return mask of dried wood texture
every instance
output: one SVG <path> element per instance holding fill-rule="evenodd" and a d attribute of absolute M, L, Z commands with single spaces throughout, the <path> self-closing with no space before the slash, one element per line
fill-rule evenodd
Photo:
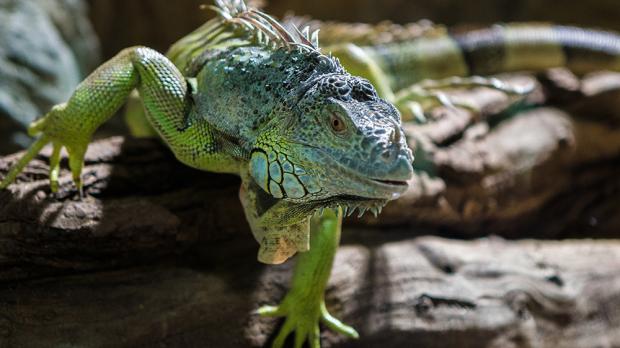
<path fill-rule="evenodd" d="M 239 183 L 236 178 L 197 171 L 183 166 L 157 140 L 140 140 L 117 137 L 93 143 L 87 152 L 84 179 L 87 198 L 80 200 L 73 186 L 65 162 L 58 194 L 53 198 L 49 190 L 47 158 L 51 152 L 46 152 L 30 165 L 21 177 L 25 181 L 10 187 L 9 191 L 0 192 L 0 280 L 40 276 L 50 274 L 116 267 L 156 259 L 182 251 L 198 242 L 230 239 L 230 235 L 249 233 L 237 195 Z M 4 170 L 19 156 L 12 156 L 0 161 L 0 170 Z"/>
<path fill-rule="evenodd" d="M 325 347 L 445 347 L 616 347 L 620 344 L 620 245 L 617 241 L 582 241 L 547 242 L 533 241 L 511 242 L 495 238 L 470 241 L 453 241 L 431 237 L 410 238 L 410 233 L 385 233 L 350 231 L 339 253 L 326 298 L 333 312 L 358 328 L 361 334 L 360 341 L 350 342 L 326 332 L 321 339 Z M 221 243 L 205 248 L 172 263 L 11 283 L 0 288 L 0 344 L 4 347 L 47 347 L 54 346 L 107 347 L 262 347 L 279 321 L 257 317 L 252 312 L 261 304 L 277 302 L 283 296 L 290 273 L 290 264 L 276 267 L 258 265 L 255 261 L 255 242 L 242 238 L 233 242 Z"/>

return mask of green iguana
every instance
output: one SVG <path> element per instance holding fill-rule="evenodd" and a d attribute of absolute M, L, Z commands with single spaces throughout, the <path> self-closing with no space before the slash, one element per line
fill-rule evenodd
<path fill-rule="evenodd" d="M 343 210 L 378 211 L 388 200 L 396 198 L 407 188 L 407 181 L 412 175 L 412 155 L 401 128 L 400 115 L 393 105 L 379 98 L 373 86 L 366 79 L 349 75 L 337 59 L 319 52 L 317 34 L 285 28 L 270 16 L 248 7 L 240 0 L 218 0 L 213 8 L 219 15 L 173 46 L 166 56 L 146 47 L 127 48 L 97 69 L 80 84 L 67 102 L 56 106 L 29 128 L 30 134 L 40 136 L 0 183 L 0 188 L 6 188 L 24 167 L 46 144 L 51 143 L 50 175 L 51 191 L 57 191 L 61 148 L 66 148 L 73 179 L 78 189 L 82 189 L 81 173 L 86 149 L 93 133 L 121 107 L 134 89 L 138 90 L 149 122 L 179 160 L 192 167 L 208 171 L 238 174 L 242 179 L 240 197 L 253 233 L 260 245 L 258 260 L 268 263 L 281 263 L 298 251 L 302 252 L 297 263 L 291 290 L 279 306 L 259 308 L 259 314 L 287 317 L 281 332 L 274 342 L 274 347 L 282 346 L 288 334 L 295 329 L 297 346 L 308 340 L 313 347 L 319 346 L 319 321 L 337 331 L 352 337 L 358 336 L 355 330 L 332 317 L 324 304 L 323 295 L 339 240 Z"/>
<path fill-rule="evenodd" d="M 567 65 L 579 71 L 607 68 L 620 69 L 620 40 L 613 34 L 562 27 L 536 26 L 506 26 L 452 37 L 444 33 L 400 43 L 362 46 L 347 43 L 331 46 L 333 54 L 325 54 L 319 49 L 317 32 L 282 24 L 263 12 L 246 6 L 242 0 L 217 0 L 214 9 L 219 15 L 172 46 L 166 56 L 146 47 L 128 47 L 96 70 L 80 85 L 66 103 L 58 105 L 30 126 L 30 134 L 40 136 L 0 183 L 0 188 L 6 188 L 47 143 L 52 143 L 50 170 L 51 191 L 57 191 L 61 148 L 67 148 L 72 176 L 79 191 L 82 187 L 81 173 L 85 151 L 93 133 L 123 105 L 134 89 L 138 90 L 148 122 L 180 161 L 198 169 L 239 175 L 242 180 L 240 197 L 253 234 L 260 244 L 259 261 L 279 264 L 300 251 L 290 291 L 278 306 L 268 306 L 257 309 L 261 315 L 287 317 L 273 343 L 273 347 L 282 347 L 288 335 L 295 331 L 295 348 L 307 342 L 312 347 L 320 347 L 319 323 L 355 339 L 358 332 L 330 315 L 325 305 L 324 293 L 340 237 L 341 220 L 344 213 L 371 211 L 377 215 L 383 205 L 403 193 L 412 174 L 412 156 L 401 127 L 400 113 L 416 113 L 414 105 L 429 99 L 437 103 L 450 103 L 439 94 L 425 90 L 456 86 L 486 86 L 512 93 L 524 93 L 494 79 L 472 78 L 453 79 L 428 85 L 417 84 L 425 79 Z"/>

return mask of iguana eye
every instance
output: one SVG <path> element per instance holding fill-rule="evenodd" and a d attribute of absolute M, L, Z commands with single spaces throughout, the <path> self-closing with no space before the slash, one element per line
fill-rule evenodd
<path fill-rule="evenodd" d="M 339 115 L 335 113 L 332 113 L 330 119 L 330 124 L 334 132 L 339 133 L 343 133 L 346 129 L 346 125 L 345 123 Z"/>

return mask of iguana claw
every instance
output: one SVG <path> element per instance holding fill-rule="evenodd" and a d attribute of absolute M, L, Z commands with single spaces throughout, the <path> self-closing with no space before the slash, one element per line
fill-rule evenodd
<path fill-rule="evenodd" d="M 29 147 L 27 151 L 11 168 L 7 175 L 0 183 L 0 189 L 5 189 L 15 180 L 17 176 L 31 160 L 35 158 L 45 145 L 52 143 L 52 153 L 50 159 L 49 177 L 50 183 L 50 188 L 53 193 L 58 192 L 58 180 L 60 169 L 61 148 L 65 147 L 69 154 L 69 164 L 76 187 L 82 198 L 83 194 L 81 175 L 85 153 L 90 137 L 72 134 L 70 129 L 67 125 L 67 119 L 70 119 L 71 115 L 67 115 L 63 104 L 56 106 L 46 115 L 30 125 L 28 132 L 31 136 L 39 136 L 39 138 Z"/>
<path fill-rule="evenodd" d="M 317 303 L 313 301 L 307 302 L 293 295 L 289 294 L 285 299 L 280 306 L 264 306 L 258 309 L 256 313 L 263 316 L 274 317 L 286 317 L 285 322 L 274 340 L 272 344 L 272 348 L 282 348 L 286 339 L 294 330 L 295 334 L 295 348 L 301 348 L 306 341 L 311 348 L 320 348 L 320 336 L 319 321 L 332 330 L 353 339 L 359 338 L 359 335 L 355 329 L 343 323 L 330 314 L 322 300 Z"/>

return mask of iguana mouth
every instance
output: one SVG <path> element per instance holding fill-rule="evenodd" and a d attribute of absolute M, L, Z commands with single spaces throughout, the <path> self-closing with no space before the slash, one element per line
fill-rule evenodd
<path fill-rule="evenodd" d="M 325 200 L 315 208 L 320 212 L 323 208 L 342 208 L 344 216 L 351 216 L 357 209 L 359 218 L 368 210 L 376 216 L 381 213 L 382 208 L 387 204 L 388 200 L 386 199 L 382 199 L 372 198 L 354 195 L 337 195 Z"/>
<path fill-rule="evenodd" d="M 404 186 L 408 186 L 408 183 L 405 181 L 389 180 L 371 179 L 373 181 L 383 184 L 387 185 L 403 187 Z"/>

